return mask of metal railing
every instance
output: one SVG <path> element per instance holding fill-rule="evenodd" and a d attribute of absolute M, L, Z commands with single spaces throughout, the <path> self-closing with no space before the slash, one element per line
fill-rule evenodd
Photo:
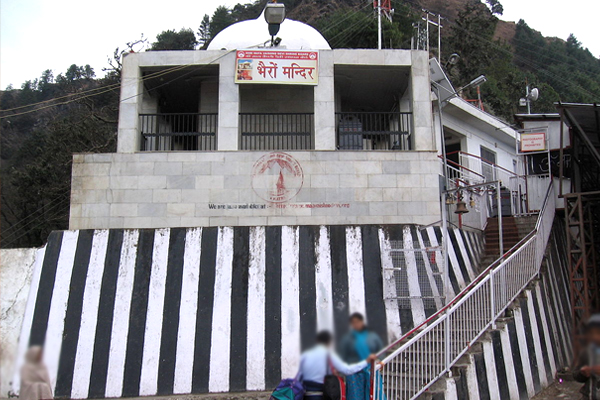
<path fill-rule="evenodd" d="M 197 151 L 202 150 L 207 151 L 216 149 L 216 137 L 218 114 L 214 113 L 189 113 L 169 114 L 164 113 L 160 114 L 140 114 L 141 151 Z"/>
<path fill-rule="evenodd" d="M 529 214 L 531 211 L 527 203 L 527 188 L 526 177 L 482 158 L 482 157 L 461 151 L 448 153 L 447 155 L 458 154 L 460 167 L 461 171 L 468 171 L 469 176 L 476 174 L 482 177 L 486 181 L 500 181 L 505 188 L 510 192 L 511 215 L 520 215 Z"/>
<path fill-rule="evenodd" d="M 496 321 L 539 272 L 553 222 L 555 210 L 555 197 L 550 183 L 546 195 L 544 205 L 540 213 L 534 230 L 489 267 L 476 279 L 442 309 L 415 328 L 380 352 L 381 356 L 387 354 L 381 363 L 372 366 L 377 372 L 372 374 L 371 389 L 371 399 L 392 399 L 407 400 L 414 399 L 425 391 L 452 368 L 487 329 L 495 327 Z"/>
<path fill-rule="evenodd" d="M 447 177 L 451 182 L 462 183 L 466 185 L 483 183 L 487 181 L 487 178 L 483 175 L 468 168 L 462 165 L 451 160 L 447 159 L 446 163 L 447 171 Z M 443 156 L 439 156 L 440 159 L 443 163 Z"/>
<path fill-rule="evenodd" d="M 466 202 L 469 208 L 469 212 L 461 215 L 452 212 L 448 214 L 448 222 L 459 227 L 467 227 L 480 230 L 484 230 L 488 219 L 491 216 L 494 202 L 493 198 L 496 192 L 483 188 L 466 191 L 463 195 L 462 200 Z M 456 189 L 467 186 L 481 184 L 487 182 L 486 177 L 479 173 L 471 170 L 451 160 L 447 160 L 446 167 L 446 176 L 448 180 L 448 190 Z M 443 161 L 443 157 L 439 155 L 440 161 Z M 473 201 L 474 206 L 470 206 Z"/>
<path fill-rule="evenodd" d="M 339 150 L 411 150 L 412 113 L 406 112 L 340 112 L 336 114 L 337 146 Z"/>
<path fill-rule="evenodd" d="M 239 124 L 241 136 L 240 150 L 313 150 L 314 114 L 309 113 L 241 113 L 239 115 L 240 120 Z"/>
<path fill-rule="evenodd" d="M 428 241 L 416 241 L 412 243 L 401 240 L 390 240 L 389 254 L 392 260 L 392 264 L 383 268 L 384 275 L 393 280 L 395 289 L 386 294 L 385 299 L 394 299 L 400 309 L 411 309 L 415 301 L 423 303 L 423 307 L 427 310 L 437 310 L 443 306 L 443 272 L 441 267 L 443 246 L 439 245 L 433 245 Z M 409 282 L 412 278 L 408 274 L 416 275 L 419 282 L 429 282 L 425 285 L 422 285 L 418 293 L 413 292 Z"/>

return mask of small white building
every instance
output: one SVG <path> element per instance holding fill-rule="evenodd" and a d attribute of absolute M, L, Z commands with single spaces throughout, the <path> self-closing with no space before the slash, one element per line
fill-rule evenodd
<path fill-rule="evenodd" d="M 553 187 L 555 192 L 557 208 L 564 209 L 564 201 L 563 194 L 571 193 L 571 181 L 567 178 L 561 180 L 559 169 L 562 162 L 565 175 L 570 176 L 567 172 L 572 168 L 570 147 L 571 141 L 571 130 L 562 120 L 560 114 L 556 113 L 546 114 L 517 114 L 516 118 L 519 123 L 524 134 L 533 133 L 540 133 L 545 135 L 546 149 L 529 155 L 524 155 L 524 165 L 528 189 L 529 201 L 533 210 L 540 208 L 544 198 L 543 190 L 547 187 L 551 176 L 554 183 Z M 561 163 L 561 146 L 564 150 Z"/>

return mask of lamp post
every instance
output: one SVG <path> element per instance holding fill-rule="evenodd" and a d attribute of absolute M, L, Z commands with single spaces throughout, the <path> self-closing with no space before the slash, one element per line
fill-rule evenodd
<path fill-rule="evenodd" d="M 286 16 L 286 12 L 285 5 L 281 3 L 271 2 L 266 5 L 264 12 L 264 17 L 269 27 L 269 33 L 271 36 L 271 46 L 273 46 L 275 41 L 275 37 L 278 32 L 280 28 L 280 24 L 284 21 Z"/>
<path fill-rule="evenodd" d="M 483 75 L 481 75 L 474 79 L 458 91 L 455 93 L 459 94 L 466 89 L 473 87 L 477 87 L 486 82 L 487 78 Z"/>
<path fill-rule="evenodd" d="M 432 80 L 431 83 L 436 93 L 439 113 L 439 127 L 440 131 L 443 163 L 443 167 L 444 187 L 442 191 L 441 201 L 442 213 L 442 248 L 444 263 L 444 293 L 446 304 L 450 301 L 448 297 L 450 282 L 449 276 L 448 249 L 448 239 L 449 241 L 447 206 L 446 202 L 448 195 L 451 191 L 449 187 L 448 170 L 447 158 L 444 133 L 443 116 L 443 103 L 456 96 L 463 90 L 474 86 L 478 86 L 487 80 L 484 75 L 480 75 L 458 91 L 452 92 L 438 83 Z M 441 89 L 451 93 L 442 100 Z"/>

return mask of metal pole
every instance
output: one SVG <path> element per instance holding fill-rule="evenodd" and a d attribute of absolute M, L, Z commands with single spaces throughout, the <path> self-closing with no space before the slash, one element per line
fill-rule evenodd
<path fill-rule="evenodd" d="M 560 142 L 559 165 L 559 197 L 563 197 L 563 182 L 564 166 L 563 168 L 564 160 L 564 145 L 563 147 L 564 139 L 564 116 L 561 108 L 560 113 Z"/>
<path fill-rule="evenodd" d="M 447 305 L 450 300 L 448 294 L 450 293 L 449 288 L 450 283 L 448 263 L 448 233 L 447 210 L 446 200 L 447 198 L 447 193 L 444 191 L 441 198 L 442 206 L 442 248 L 444 268 L 443 272 L 444 274 L 443 278 L 444 278 L 443 288 L 444 292 L 444 304 Z"/>
<path fill-rule="evenodd" d="M 382 48 L 382 34 L 381 15 L 381 0 L 377 0 L 378 10 L 378 49 L 381 50 Z"/>
<path fill-rule="evenodd" d="M 530 104 L 529 93 L 529 86 L 527 83 L 526 88 L 526 95 L 527 113 L 530 114 L 531 114 Z"/>
<path fill-rule="evenodd" d="M 492 329 L 496 329 L 496 324 L 495 305 L 495 280 L 494 278 L 495 274 L 493 269 L 490 274 L 490 307 L 492 322 Z"/>
<path fill-rule="evenodd" d="M 448 314 L 445 322 L 444 339 L 445 355 L 445 368 L 448 373 L 450 378 L 452 375 L 452 371 L 450 367 L 451 361 L 451 324 L 452 314 Z"/>
<path fill-rule="evenodd" d="M 503 241 L 503 237 L 502 214 L 502 209 L 501 205 L 502 203 L 501 194 L 501 190 L 500 181 L 498 181 L 496 185 L 497 189 L 497 203 L 498 213 L 499 235 L 499 244 L 500 256 L 501 258 L 504 254 Z"/>
<path fill-rule="evenodd" d="M 426 12 L 426 38 L 427 42 L 426 45 L 426 49 L 428 52 L 428 58 L 429 56 L 429 51 L 430 47 L 429 46 L 429 12 Z"/>
<path fill-rule="evenodd" d="M 442 104 L 440 96 L 440 91 L 438 86 L 434 83 L 434 88 L 436 91 L 438 105 L 439 115 L 439 123 L 441 139 L 441 149 L 443 160 L 443 169 L 444 183 L 445 187 L 444 190 L 449 190 L 448 177 L 447 175 L 448 171 L 447 157 L 445 143 L 445 139 L 443 121 L 443 117 Z"/>
<path fill-rule="evenodd" d="M 439 13 L 438 15 L 438 59 L 441 64 L 441 17 Z"/>

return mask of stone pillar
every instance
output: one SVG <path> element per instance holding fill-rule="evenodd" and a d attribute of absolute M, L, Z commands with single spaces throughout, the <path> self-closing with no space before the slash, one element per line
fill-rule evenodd
<path fill-rule="evenodd" d="M 319 80 L 318 84 L 314 89 L 314 110 L 315 132 L 315 150 L 336 150 L 335 118 L 335 102 L 334 79 L 334 64 L 333 51 L 329 50 L 321 50 L 319 53 Z"/>
<path fill-rule="evenodd" d="M 240 111 L 239 86 L 234 82 L 235 66 L 235 53 L 231 53 L 220 60 L 219 77 L 219 86 L 218 121 L 217 144 L 218 150 L 223 150 L 230 151 L 239 149 L 239 109 Z"/>
<path fill-rule="evenodd" d="M 413 150 L 436 150 L 436 144 L 434 136 L 431 95 L 431 88 L 429 68 L 429 62 L 427 56 L 427 52 L 423 51 L 412 50 L 411 85 L 412 106 L 413 118 Z"/>
<path fill-rule="evenodd" d="M 120 105 L 118 125 L 118 133 L 117 152 L 122 153 L 133 153 L 140 150 L 139 114 L 141 109 L 143 89 L 143 84 L 141 78 L 141 72 L 139 66 L 138 54 L 132 53 L 126 53 L 123 57 L 122 77 L 121 82 Z"/>

